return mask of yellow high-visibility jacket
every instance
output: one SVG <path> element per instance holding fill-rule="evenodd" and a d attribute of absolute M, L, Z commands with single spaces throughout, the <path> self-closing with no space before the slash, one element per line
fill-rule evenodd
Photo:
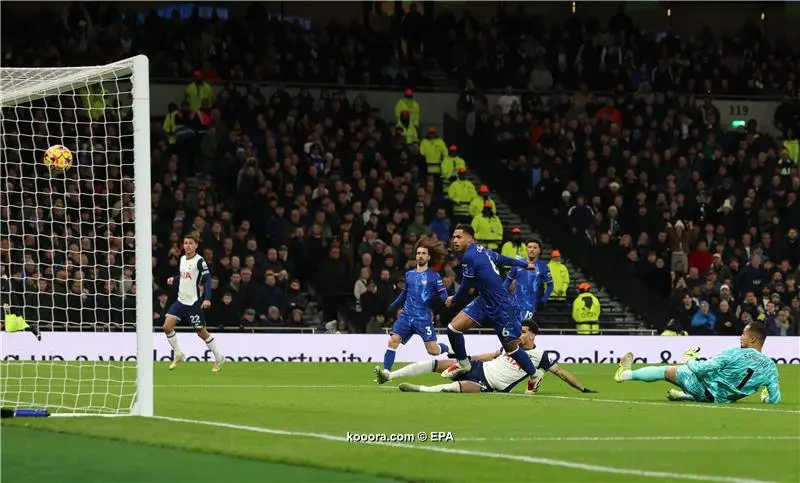
<path fill-rule="evenodd" d="M 525 259 L 527 256 L 527 250 L 526 246 L 524 242 L 520 240 L 519 245 L 515 245 L 513 241 L 507 241 L 502 245 L 501 254 L 507 257 L 514 258 L 520 258 Z"/>
<path fill-rule="evenodd" d="M 185 89 L 185 95 L 190 106 L 193 111 L 198 111 L 202 106 L 203 100 L 208 100 L 209 104 L 213 103 L 213 93 L 212 86 L 207 82 L 203 81 L 199 85 L 195 82 L 191 82 Z"/>
<path fill-rule="evenodd" d="M 457 173 L 460 168 L 466 168 L 466 162 L 459 156 L 450 156 L 448 153 L 444 158 L 441 164 L 441 173 L 444 190 L 448 187 L 451 182 L 451 178 Z"/>
<path fill-rule="evenodd" d="M 596 296 L 588 291 L 579 295 L 573 303 L 573 310 L 572 314 L 576 324 L 577 333 L 581 335 L 594 335 L 599 334 L 599 319 L 601 310 L 600 303 Z"/>
<path fill-rule="evenodd" d="M 484 204 L 487 200 L 480 196 L 479 196 L 471 201 L 469 208 L 469 216 L 473 217 L 477 216 L 483 212 Z M 492 213 L 496 215 L 497 211 L 495 203 L 490 197 L 488 201 L 492 206 Z"/>
<path fill-rule="evenodd" d="M 453 203 L 453 209 L 454 215 L 464 217 L 469 215 L 469 208 L 470 204 L 478 195 L 473 183 L 470 181 L 465 179 L 463 180 L 457 180 L 450 185 L 447 191 L 448 197 Z"/>
<path fill-rule="evenodd" d="M 497 250 L 503 238 L 503 226 L 501 220 L 496 216 L 487 217 L 481 214 L 473 218 L 471 225 L 475 232 L 475 239 L 481 244 L 492 250 Z"/>
<path fill-rule="evenodd" d="M 443 159 L 445 158 L 447 151 L 447 147 L 441 138 L 431 138 L 425 137 L 420 143 L 420 152 L 426 159 L 428 174 L 439 174 L 441 171 Z"/>
<path fill-rule="evenodd" d="M 570 277 L 568 269 L 562 262 L 551 260 L 547 263 L 552 276 L 554 287 L 550 299 L 553 300 L 565 300 L 570 281 Z"/>
<path fill-rule="evenodd" d="M 420 107 L 418 102 L 412 98 L 411 99 L 403 97 L 396 102 L 395 107 L 395 113 L 396 121 L 399 122 L 403 111 L 408 111 L 410 116 L 410 123 L 418 129 L 420 125 Z"/>

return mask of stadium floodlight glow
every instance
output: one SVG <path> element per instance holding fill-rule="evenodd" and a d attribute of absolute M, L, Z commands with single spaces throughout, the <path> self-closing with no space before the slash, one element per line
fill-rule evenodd
<path fill-rule="evenodd" d="M 153 415 L 153 344 L 151 243 L 149 61 L 142 55 L 105 65 L 49 68 L 0 68 L 0 134 L 3 140 L 0 155 L 3 178 L 0 184 L 0 208 L 7 223 L 0 235 L 0 246 L 8 248 L 8 259 L 0 263 L 4 283 L 0 298 L 11 305 L 11 311 L 40 326 L 42 353 L 57 354 L 48 349 L 48 336 L 53 330 L 79 332 L 136 332 L 135 360 L 113 356 L 127 352 L 127 348 L 108 347 L 105 360 L 63 360 L 55 356 L 36 358 L 14 349 L 33 335 L 23 332 L 0 332 L 0 407 L 18 409 L 46 409 L 53 415 Z M 51 170 L 42 162 L 45 151 L 52 145 L 62 145 L 71 151 L 73 164 L 61 170 Z"/>

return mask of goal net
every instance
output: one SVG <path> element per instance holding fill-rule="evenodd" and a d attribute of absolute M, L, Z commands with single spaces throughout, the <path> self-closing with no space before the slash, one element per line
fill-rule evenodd
<path fill-rule="evenodd" d="M 0 292 L 6 324 L 0 335 L 0 405 L 5 408 L 46 409 L 53 415 L 128 414 L 152 415 L 152 292 L 150 189 L 149 75 L 148 58 L 140 56 L 106 65 L 62 68 L 0 68 Z M 46 149 L 60 144 L 72 151 L 73 167 L 62 172 L 50 170 L 42 161 Z"/>

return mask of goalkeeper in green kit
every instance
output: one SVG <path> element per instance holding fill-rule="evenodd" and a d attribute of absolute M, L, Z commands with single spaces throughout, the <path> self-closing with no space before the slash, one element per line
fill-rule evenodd
<path fill-rule="evenodd" d="M 776 404 L 782 402 L 778 378 L 778 371 L 775 362 L 761 352 L 767 335 L 767 328 L 761 322 L 751 322 L 744 329 L 740 339 L 740 347 L 727 349 L 708 361 L 696 360 L 699 349 L 690 350 L 685 354 L 686 364 L 678 366 L 649 366 L 631 371 L 633 353 L 627 353 L 621 360 L 614 378 L 617 382 L 634 381 L 650 382 L 668 381 L 681 389 L 670 389 L 667 394 L 667 399 L 674 401 L 691 401 L 713 403 L 731 403 L 755 393 L 762 387 L 760 398 L 763 403 Z"/>
<path fill-rule="evenodd" d="M 29 323 L 21 316 L 12 314 L 8 303 L 4 303 L 2 306 L 2 319 L 0 319 L 0 330 L 10 333 L 11 332 L 16 332 L 29 331 L 39 340 L 41 340 L 41 334 L 38 327 L 38 323 Z"/>

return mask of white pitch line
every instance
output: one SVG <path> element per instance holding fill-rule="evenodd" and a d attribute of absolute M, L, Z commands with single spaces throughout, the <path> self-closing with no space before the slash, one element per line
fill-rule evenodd
<path fill-rule="evenodd" d="M 505 396 L 526 397 L 569 400 L 597 403 L 625 404 L 642 405 L 651 405 L 671 407 L 694 408 L 725 410 L 751 411 L 771 413 L 784 413 L 800 415 L 800 410 L 784 409 L 760 408 L 737 406 L 729 404 L 701 403 L 689 403 L 642 401 L 624 400 L 584 397 L 548 395 L 539 394 L 531 395 L 516 393 L 497 393 Z"/>
<path fill-rule="evenodd" d="M 494 441 L 501 442 L 507 441 L 511 442 L 515 441 L 544 442 L 608 442 L 631 441 L 647 442 L 648 441 L 732 441 L 779 440 L 800 441 L 800 435 L 796 436 L 622 436 L 600 437 L 583 436 L 569 437 L 518 437 L 498 438 L 492 437 L 488 438 L 484 437 L 457 437 L 458 442 L 466 441 L 485 442 L 490 442 Z"/>
<path fill-rule="evenodd" d="M 555 395 L 540 394 L 530 395 L 519 393 L 491 393 L 500 396 L 525 397 L 542 399 L 553 399 L 600 403 L 635 405 L 651 405 L 678 408 L 693 408 L 740 411 L 751 411 L 769 413 L 779 413 L 800 415 L 800 410 L 788 409 L 759 408 L 728 404 L 664 402 L 624 400 L 614 399 Z M 154 388 L 193 388 L 212 389 L 216 388 L 223 389 L 358 389 L 375 388 L 376 384 L 344 385 L 283 385 L 213 384 L 155 384 Z M 14 392 L 27 388 L 36 389 L 38 385 L 22 385 L 20 386 L 6 386 L 6 392 Z M 57 386 L 61 388 L 82 387 L 88 384 L 71 384 Z M 381 385 L 376 387 L 382 389 L 396 389 L 396 386 Z"/>
<path fill-rule="evenodd" d="M 514 461 L 600 473 L 628 475 L 641 477 L 720 482 L 727 483 L 769 483 L 767 481 L 723 476 L 643 470 L 588 464 L 565 460 L 470 450 L 450 448 L 423 444 L 419 445 L 396 443 L 374 442 L 376 443 L 358 443 L 373 445 L 442 453 Z M 310 438 L 338 442 L 348 442 L 346 437 L 329 434 L 281 430 L 261 427 L 220 422 L 196 420 L 163 416 L 155 416 L 153 418 L 173 422 L 215 427 L 281 436 Z"/>

